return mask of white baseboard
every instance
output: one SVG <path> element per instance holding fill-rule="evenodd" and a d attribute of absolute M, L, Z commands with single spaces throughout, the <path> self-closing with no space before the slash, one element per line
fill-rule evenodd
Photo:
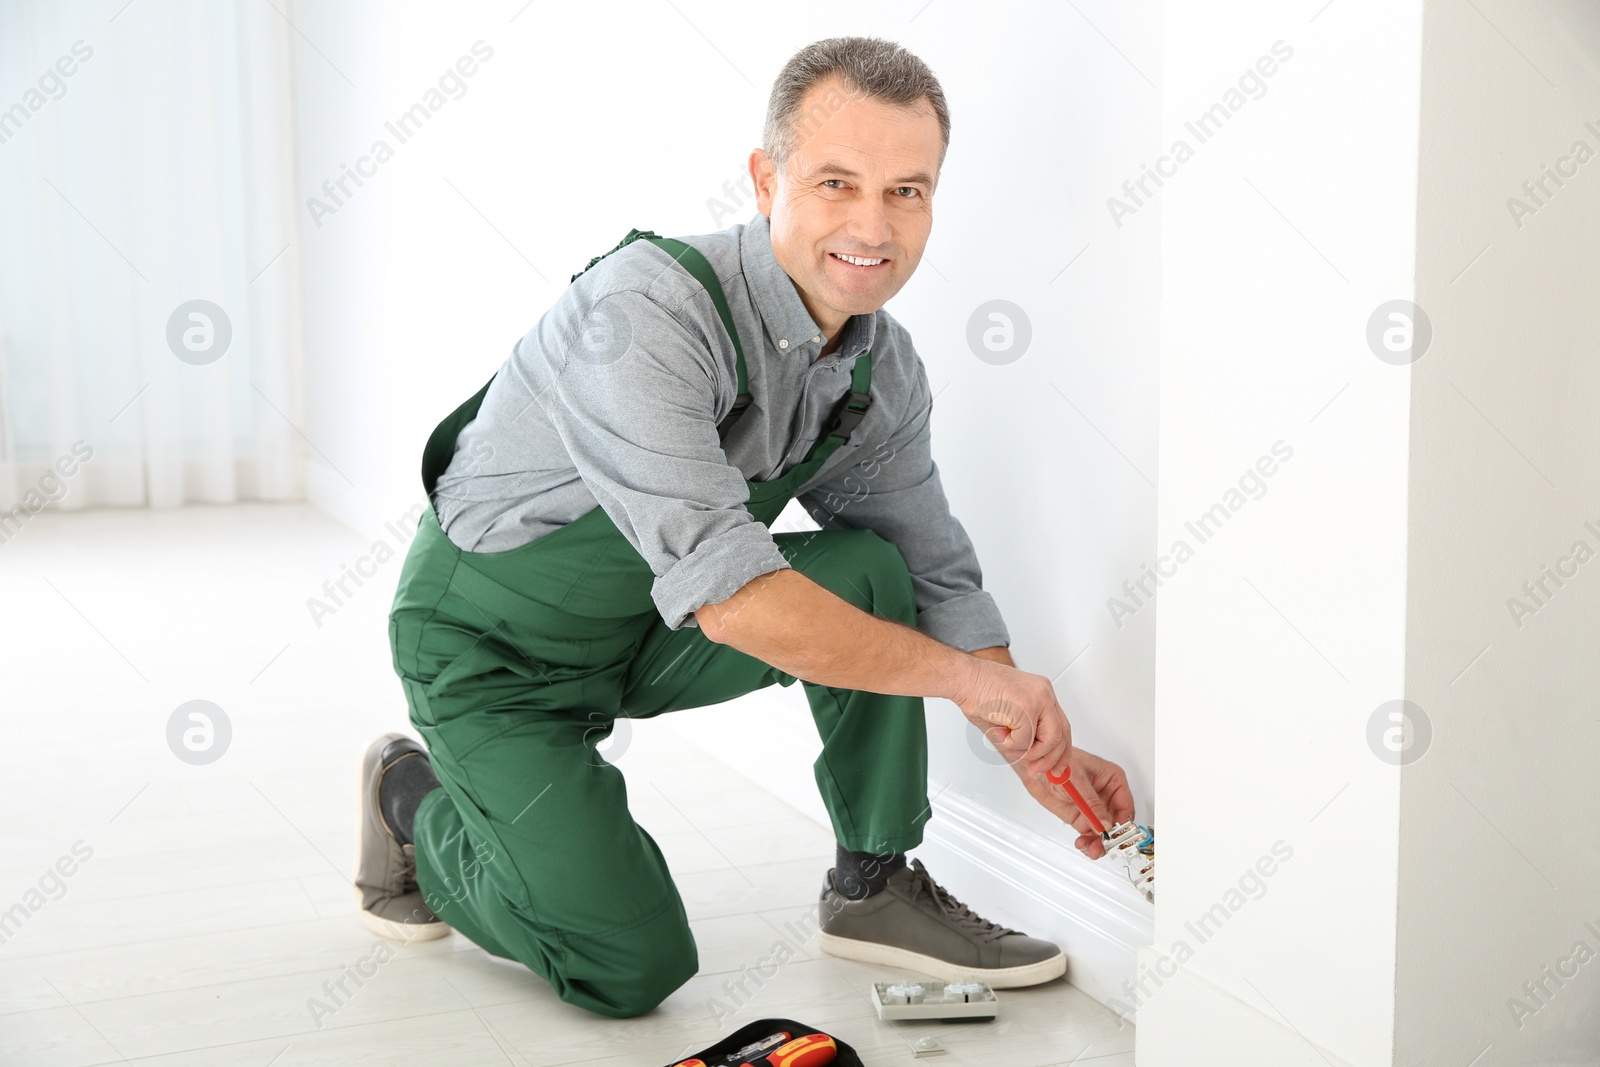
<path fill-rule="evenodd" d="M 1067 980 L 1104 1005 L 1127 997 L 1121 987 L 1135 975 L 1136 951 L 1154 941 L 1154 907 L 1132 887 L 1121 864 L 1111 858 L 1091 864 L 1067 840 L 1045 837 L 990 810 L 977 799 L 934 783 L 930 788 L 934 811 L 917 854 L 941 883 L 985 917 L 1061 945 L 1069 958 Z"/>
<path fill-rule="evenodd" d="M 1179 967 L 1173 977 L 1163 979 L 1140 1006 L 1135 1055 L 1137 1067 L 1353 1067 L 1350 1063 L 1184 967 Z M 1139 958 L 1141 974 L 1151 972 L 1160 957 L 1153 945 L 1141 947 Z"/>

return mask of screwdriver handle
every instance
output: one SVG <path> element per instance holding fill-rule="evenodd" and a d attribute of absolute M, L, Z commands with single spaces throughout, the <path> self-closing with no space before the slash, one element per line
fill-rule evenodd
<path fill-rule="evenodd" d="M 1070 766 L 1064 769 L 1060 777 L 1046 771 L 1046 777 L 1048 781 L 1062 786 L 1079 809 L 1085 816 L 1093 828 L 1102 835 L 1106 833 L 1104 825 L 1094 812 L 1076 787 L 1070 780 Z"/>

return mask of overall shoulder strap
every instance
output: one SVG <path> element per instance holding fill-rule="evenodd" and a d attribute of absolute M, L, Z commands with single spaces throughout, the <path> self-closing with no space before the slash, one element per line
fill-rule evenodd
<path fill-rule="evenodd" d="M 836 404 L 829 418 L 824 424 L 821 433 L 808 452 L 802 464 L 818 460 L 817 467 L 847 442 L 872 405 L 873 399 L 870 393 L 871 371 L 871 351 L 865 350 L 857 357 L 852 370 L 851 388 Z"/>
<path fill-rule="evenodd" d="M 742 345 L 724 292 L 714 270 L 701 252 L 685 242 L 661 236 L 652 231 L 632 229 L 614 248 L 593 259 L 573 277 L 574 281 L 602 259 L 635 240 L 646 239 L 660 248 L 687 270 L 707 291 L 736 352 L 736 397 L 732 408 L 718 425 L 719 437 L 724 438 L 751 403 L 751 397 L 748 391 L 748 374 Z"/>
<path fill-rule="evenodd" d="M 725 294 L 713 269 L 702 253 L 687 243 L 635 228 L 610 250 L 595 257 L 581 270 L 571 276 L 573 281 L 606 257 L 638 239 L 649 239 L 685 268 L 707 291 L 735 349 L 737 386 L 734 405 L 718 426 L 719 437 L 724 438 L 751 403 L 745 357 Z M 493 379 L 437 425 L 425 445 L 422 462 L 422 478 L 425 491 L 431 501 L 438 479 L 447 468 L 453 456 L 459 434 L 477 415 Z M 864 380 L 852 382 L 856 390 L 864 393 L 867 389 Z M 857 379 L 861 376 L 864 359 L 857 363 Z"/>
<path fill-rule="evenodd" d="M 871 370 L 871 350 L 865 350 L 857 357 L 852 370 L 851 390 L 840 399 L 828 422 L 824 425 L 822 439 L 832 436 L 837 436 L 847 441 L 872 404 L 870 392 Z"/>
<path fill-rule="evenodd" d="M 422 461 L 422 479 L 427 498 L 431 502 L 437 481 L 448 467 L 454 453 L 459 434 L 476 416 L 494 377 L 489 380 L 477 393 L 460 405 L 435 428 L 425 445 Z"/>

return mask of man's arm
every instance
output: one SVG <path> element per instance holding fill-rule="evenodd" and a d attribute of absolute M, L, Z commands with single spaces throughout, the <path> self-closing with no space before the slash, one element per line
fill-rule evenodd
<path fill-rule="evenodd" d="M 799 678 L 824 685 L 889 694 L 942 697 L 959 703 L 968 699 L 986 668 L 973 657 L 932 639 L 909 626 L 862 611 L 794 569 L 786 569 L 757 577 L 727 601 L 703 606 L 694 613 L 702 631 L 711 640 L 730 645 Z"/>
<path fill-rule="evenodd" d="M 700 607 L 694 615 L 707 638 L 735 648 L 802 680 L 827 686 L 891 694 L 948 698 L 1004 752 L 1022 774 L 1060 773 L 1072 752 L 1070 729 L 1048 679 L 950 647 L 908 626 L 861 610 L 790 567 L 754 578 L 729 599 Z"/>
<path fill-rule="evenodd" d="M 725 602 L 703 606 L 695 613 L 703 633 L 712 640 L 735 647 L 798 678 L 830 686 L 903 695 L 938 696 L 952 700 L 1000 751 L 1035 800 L 1080 833 L 1074 845 L 1092 860 L 1105 855 L 1103 842 L 1065 791 L 1041 776 L 1071 766 L 1073 781 L 1105 826 L 1134 819 L 1134 807 L 1124 771 L 1117 765 L 1071 745 L 1071 731 L 1048 679 L 1016 669 L 1006 646 L 991 646 L 966 654 L 930 638 L 911 627 L 863 612 L 791 568 L 756 578 Z M 1039 741 L 1050 740 L 1057 716 L 1064 731 L 1065 751 L 1051 763 L 1049 754 L 1030 743 L 1034 723 L 1039 723 Z"/>

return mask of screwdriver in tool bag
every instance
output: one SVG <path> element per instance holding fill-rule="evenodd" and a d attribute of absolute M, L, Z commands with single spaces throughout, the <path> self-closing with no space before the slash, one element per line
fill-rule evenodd
<path fill-rule="evenodd" d="M 743 1047 L 735 1052 L 723 1054 L 717 1058 L 717 1063 L 731 1067 L 739 1067 L 764 1050 L 789 1042 L 791 1035 L 785 1031 L 778 1031 Z M 674 1067 L 710 1067 L 704 1060 L 696 1057 L 678 1062 Z"/>
<path fill-rule="evenodd" d="M 833 1062 L 837 1055 L 837 1045 L 833 1038 L 823 1034 L 814 1033 L 799 1037 L 780 1046 L 758 1061 L 746 1061 L 741 1067 L 822 1067 Z"/>
<path fill-rule="evenodd" d="M 791 1036 L 789 1032 L 779 1031 L 747 1045 L 735 1052 L 723 1055 L 720 1062 L 731 1067 L 738 1067 L 760 1055 L 765 1051 L 788 1042 Z"/>
<path fill-rule="evenodd" d="M 791 1040 L 789 1033 L 780 1031 L 721 1058 L 720 1062 L 735 1067 L 825 1067 L 837 1058 L 837 1045 L 833 1038 L 825 1034 L 813 1033 Z M 678 1062 L 674 1067 L 709 1067 L 699 1057 Z M 780 1045 L 759 1060 L 750 1059 L 766 1049 L 771 1049 L 774 1044 Z"/>

